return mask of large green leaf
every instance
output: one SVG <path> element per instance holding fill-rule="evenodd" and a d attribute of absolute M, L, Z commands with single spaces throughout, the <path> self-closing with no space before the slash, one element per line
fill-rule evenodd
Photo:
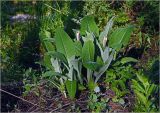
<path fill-rule="evenodd" d="M 77 41 L 73 44 L 75 44 L 75 48 L 76 56 L 81 56 L 82 50 L 82 45 L 80 41 Z"/>
<path fill-rule="evenodd" d="M 97 56 L 97 60 L 96 61 L 100 66 L 104 65 L 104 64 L 101 57 L 99 56 Z"/>
<path fill-rule="evenodd" d="M 80 28 L 81 26 L 80 31 L 81 35 L 85 35 L 86 33 L 86 31 L 91 32 L 92 32 L 97 36 L 99 36 L 99 29 L 96 24 L 94 20 L 94 17 L 92 16 L 86 16 L 82 19 L 81 24 Z"/>
<path fill-rule="evenodd" d="M 85 42 L 82 49 L 82 59 L 83 63 L 86 68 L 89 68 L 86 63 L 90 61 L 94 61 L 95 48 L 93 43 L 90 39 L 89 41 Z"/>
<path fill-rule="evenodd" d="M 72 99 L 74 99 L 76 93 L 77 85 L 76 81 L 74 80 L 75 81 L 71 81 L 67 80 L 66 82 L 66 86 L 68 93 L 69 97 Z"/>
<path fill-rule="evenodd" d="M 57 72 L 62 73 L 62 71 L 60 67 L 60 65 L 58 59 L 51 58 L 51 62 L 53 67 L 54 67 L 54 71 Z"/>
<path fill-rule="evenodd" d="M 101 54 L 103 62 L 105 63 L 107 60 L 109 56 L 110 50 L 110 48 L 108 47 L 106 47 L 102 55 Z"/>
<path fill-rule="evenodd" d="M 66 32 L 61 28 L 57 28 L 56 31 L 55 35 L 55 39 L 57 51 L 65 55 L 67 59 L 71 58 L 74 54 L 75 56 L 75 47 L 73 42 Z"/>
<path fill-rule="evenodd" d="M 119 28 L 114 31 L 111 35 L 109 39 L 109 47 L 113 48 L 118 51 L 119 51 L 122 46 L 126 46 L 128 43 L 129 42 L 131 33 L 133 29 L 133 26 L 129 26 L 124 28 Z"/>
<path fill-rule="evenodd" d="M 64 54 L 63 54 L 59 52 L 55 52 L 49 51 L 51 52 L 46 52 L 46 55 L 49 55 L 53 58 L 57 58 L 59 60 L 65 62 L 63 63 L 67 63 L 67 59 L 65 58 Z"/>
<path fill-rule="evenodd" d="M 95 82 L 96 83 L 100 78 L 105 71 L 106 73 L 106 71 L 110 65 L 112 60 L 113 60 L 113 56 L 115 52 L 115 50 L 112 50 L 111 54 L 110 55 L 104 65 L 100 68 L 98 72 L 94 72 L 94 76 L 96 77 Z"/>
<path fill-rule="evenodd" d="M 80 59 L 75 59 L 71 61 L 73 67 L 77 72 L 77 76 L 81 84 L 83 84 L 83 79 L 81 74 L 82 68 L 82 63 Z"/>
<path fill-rule="evenodd" d="M 99 39 L 101 43 L 102 45 L 103 43 L 104 36 L 105 37 L 107 37 L 109 31 L 112 27 L 113 25 L 113 20 L 115 17 L 115 16 L 111 18 L 105 27 L 103 32 L 100 33 Z"/>
<path fill-rule="evenodd" d="M 93 70 L 97 70 L 101 65 L 96 62 L 88 61 L 89 62 L 85 62 L 85 66 L 90 69 Z"/>

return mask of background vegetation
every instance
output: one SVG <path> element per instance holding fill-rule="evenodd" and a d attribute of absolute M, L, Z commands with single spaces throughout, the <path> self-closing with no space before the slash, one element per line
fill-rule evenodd
<path fill-rule="evenodd" d="M 37 96 L 40 100 L 38 104 L 41 105 L 45 99 L 41 94 L 43 90 L 38 90 L 43 87 L 46 92 L 51 92 L 46 95 L 49 96 L 53 96 L 53 92 L 57 92 L 57 88 L 53 82 L 53 78 L 49 77 L 51 73 L 45 73 L 52 70 L 53 66 L 50 60 L 50 55 L 46 55 L 46 52 L 51 51 L 56 51 L 57 45 L 53 42 L 57 33 L 56 29 L 61 26 L 74 42 L 78 29 L 81 32 L 82 21 L 86 15 L 91 15 L 94 17 L 95 23 L 98 27 L 100 32 L 103 31 L 107 23 L 114 15 L 115 17 L 113 27 L 109 33 L 114 31 L 118 28 L 125 27 L 128 25 L 134 25 L 134 29 L 131 35 L 128 45 L 120 50 L 116 55 L 116 60 L 113 61 L 107 70 L 103 75 L 104 75 L 97 84 L 100 86 L 101 93 L 94 91 L 90 91 L 94 85 L 92 82 L 88 82 L 89 86 L 85 85 L 87 81 L 77 87 L 81 90 L 73 96 L 73 91 L 69 94 L 69 81 L 66 86 L 67 91 L 70 98 L 78 98 L 79 92 L 88 91 L 86 99 L 90 100 L 90 102 L 86 104 L 88 111 L 100 112 L 101 111 L 118 111 L 120 109 L 137 112 L 139 111 L 143 112 L 158 111 L 159 85 L 159 56 L 158 52 L 159 44 L 159 1 L 136 1 L 134 0 L 126 1 L 54 1 L 21 1 L 15 0 L 11 1 L 1 1 L 1 32 L 0 45 L 1 49 L 0 53 L 1 57 L 0 67 L 1 71 L 1 85 L 2 89 L 24 98 L 22 95 L 26 96 L 32 94 Z M 3 112 L 16 110 L 27 111 L 21 106 L 17 107 L 17 102 L 15 98 L 2 92 L 1 105 L 1 111 Z M 76 109 L 73 104 L 73 106 L 67 111 L 82 111 L 83 105 Z M 124 63 L 126 59 L 124 61 L 123 57 L 131 57 L 138 60 L 128 59 L 132 61 Z M 58 88 L 63 94 L 65 90 L 65 86 L 58 87 Z M 106 93 L 111 97 L 106 97 L 102 94 L 106 91 L 111 93 Z M 50 41 L 44 41 L 45 38 L 51 38 Z M 87 70 L 82 69 L 82 75 Z M 69 100 L 61 100 L 65 102 Z M 24 103 L 18 102 L 22 105 Z M 27 100 L 31 102 L 31 99 Z M 52 92 L 53 88 L 55 91 Z M 103 83 L 106 85 L 101 85 Z"/>

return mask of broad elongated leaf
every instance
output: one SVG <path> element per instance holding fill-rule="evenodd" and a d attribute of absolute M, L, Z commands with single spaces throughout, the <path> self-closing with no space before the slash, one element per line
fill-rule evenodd
<path fill-rule="evenodd" d="M 150 85 L 149 84 L 147 77 L 143 75 L 143 72 L 137 72 L 136 74 L 138 79 L 143 85 L 145 88 Z"/>
<path fill-rule="evenodd" d="M 57 51 L 65 55 L 67 59 L 71 58 L 74 54 L 75 56 L 75 47 L 73 42 L 66 32 L 61 28 L 58 28 L 57 30 L 56 28 L 55 39 Z"/>
<path fill-rule="evenodd" d="M 85 62 L 85 66 L 89 69 L 93 70 L 97 70 L 101 65 L 96 62 L 88 61 L 89 62 Z"/>
<path fill-rule="evenodd" d="M 96 44 L 98 47 L 102 57 L 103 54 L 103 50 L 99 42 L 97 41 L 99 40 L 96 40 Z"/>
<path fill-rule="evenodd" d="M 42 43 L 47 51 L 55 51 L 55 47 L 52 42 L 54 41 L 44 41 L 50 39 L 50 40 L 54 40 L 55 39 L 51 38 L 51 33 L 45 30 L 44 30 L 39 33 L 40 39 Z"/>
<path fill-rule="evenodd" d="M 92 16 L 86 16 L 82 19 L 81 24 L 80 28 L 81 27 L 80 29 L 80 33 L 81 35 L 85 35 L 86 33 L 86 31 L 94 33 L 96 36 L 99 36 L 99 29 L 96 24 L 94 20 L 94 17 Z"/>
<path fill-rule="evenodd" d="M 61 73 L 62 72 L 60 66 L 60 65 L 57 59 L 51 58 L 51 62 L 53 67 L 54 67 L 55 72 L 57 72 Z"/>
<path fill-rule="evenodd" d="M 69 80 L 71 80 L 72 81 L 74 76 L 73 75 L 73 67 L 70 67 L 69 70 L 68 74 L 67 74 L 69 78 Z"/>
<path fill-rule="evenodd" d="M 73 44 L 75 44 L 75 48 L 76 56 L 81 56 L 82 52 L 82 45 L 80 41 L 77 41 Z"/>
<path fill-rule="evenodd" d="M 95 61 L 99 64 L 98 65 L 102 66 L 104 64 L 101 57 L 99 56 L 97 56 L 97 60 Z"/>
<path fill-rule="evenodd" d="M 99 39 L 101 43 L 102 45 L 103 43 L 104 36 L 105 37 L 107 37 L 109 31 L 112 27 L 113 25 L 113 20 L 115 17 L 115 16 L 111 18 L 105 27 L 103 32 L 100 33 Z"/>
<path fill-rule="evenodd" d="M 109 56 L 110 48 L 108 47 L 106 47 L 102 55 L 103 62 L 105 63 L 107 60 Z"/>
<path fill-rule="evenodd" d="M 121 59 L 121 63 L 124 64 L 130 62 L 137 62 L 138 60 L 134 58 L 130 57 L 125 57 Z"/>
<path fill-rule="evenodd" d="M 119 28 L 114 31 L 111 35 L 109 39 L 109 47 L 113 48 L 118 51 L 119 51 L 122 46 L 126 46 L 128 43 L 129 42 L 131 33 L 133 29 L 133 26 L 129 26 L 124 28 Z"/>
<path fill-rule="evenodd" d="M 73 67 L 77 72 L 77 76 L 81 84 L 83 83 L 83 81 L 81 75 L 82 63 L 78 61 L 80 60 L 78 59 L 74 59 L 70 61 L 70 62 Z"/>
<path fill-rule="evenodd" d="M 99 71 L 94 73 L 94 75 L 96 78 L 95 82 L 97 82 L 105 71 L 107 70 L 113 58 L 113 56 L 115 52 L 113 49 L 109 57 L 103 67 L 100 68 Z"/>
<path fill-rule="evenodd" d="M 49 55 L 53 58 L 56 58 L 60 60 L 60 61 L 64 61 L 62 62 L 67 63 L 67 59 L 65 58 L 64 54 L 63 54 L 59 52 L 54 52 L 50 51 L 45 53 L 47 54 L 45 55 Z"/>
<path fill-rule="evenodd" d="M 77 85 L 76 81 L 74 80 L 75 81 L 71 81 L 67 80 L 66 82 L 66 86 L 68 93 L 69 97 L 72 99 L 74 99 L 76 93 Z"/>
<path fill-rule="evenodd" d="M 85 42 L 82 49 L 82 60 L 85 67 L 88 68 L 86 64 L 86 63 L 90 61 L 94 61 L 95 48 L 93 43 L 90 39 L 89 41 Z"/>

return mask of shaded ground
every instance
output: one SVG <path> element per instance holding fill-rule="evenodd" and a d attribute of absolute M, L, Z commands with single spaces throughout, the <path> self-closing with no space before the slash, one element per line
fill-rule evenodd
<path fill-rule="evenodd" d="M 15 97 L 3 92 L 1 92 L 1 112 L 7 112 L 12 111 L 19 100 L 20 99 L 16 98 Z M 8 84 L 4 85 L 1 85 L 1 89 L 11 93 L 17 96 L 21 96 L 23 92 L 23 87 L 22 89 L 23 83 L 21 82 L 13 84 L 6 85 Z"/>
<path fill-rule="evenodd" d="M 40 96 L 36 96 L 33 92 L 31 92 L 26 96 L 21 96 L 21 98 L 22 98 L 28 101 L 28 102 L 21 100 L 18 101 L 17 106 L 12 112 L 75 112 L 79 111 L 84 112 L 92 112 L 87 108 L 88 102 L 89 92 L 87 91 L 82 91 L 76 100 L 72 100 L 65 98 L 64 97 L 60 92 L 54 89 L 50 90 L 45 90 L 48 89 L 44 87 L 40 87 Z M 111 112 L 117 111 L 120 112 L 128 112 L 132 110 L 133 105 L 132 105 L 134 102 L 134 97 L 130 95 L 127 95 L 124 97 L 125 103 L 126 104 L 122 105 L 118 103 L 112 101 L 112 97 L 113 98 L 116 96 L 114 92 L 112 90 L 108 89 L 106 89 L 103 93 L 99 94 L 101 95 L 101 98 L 108 99 L 110 100 L 106 103 L 106 104 Z M 106 112 L 107 108 L 105 111 L 102 112 Z M 102 86 L 105 87 L 105 85 Z"/>

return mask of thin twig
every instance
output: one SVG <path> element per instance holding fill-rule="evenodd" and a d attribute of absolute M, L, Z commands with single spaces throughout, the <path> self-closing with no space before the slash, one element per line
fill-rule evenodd
<path fill-rule="evenodd" d="M 21 100 L 31 104 L 35 106 L 39 106 L 38 107 L 46 109 L 46 108 L 43 107 L 38 105 L 39 104 L 35 104 L 22 98 L 15 95 L 11 93 L 0 88 L 0 92 L 1 91 L 8 94 Z"/>
<path fill-rule="evenodd" d="M 36 106 L 32 106 L 28 111 L 27 109 L 27 112 L 31 112 L 29 111 L 31 110 Z"/>
<path fill-rule="evenodd" d="M 49 112 L 50 113 L 51 113 L 63 108 L 64 107 L 65 107 L 71 104 L 72 103 L 67 103 L 69 104 L 66 104 L 61 107 L 55 109 Z"/>
<path fill-rule="evenodd" d="M 0 91 L 1 91 L 15 97 L 22 100 L 35 106 L 40 106 L 36 104 L 35 104 L 24 99 L 13 94 L 2 89 L 0 89 Z"/>

